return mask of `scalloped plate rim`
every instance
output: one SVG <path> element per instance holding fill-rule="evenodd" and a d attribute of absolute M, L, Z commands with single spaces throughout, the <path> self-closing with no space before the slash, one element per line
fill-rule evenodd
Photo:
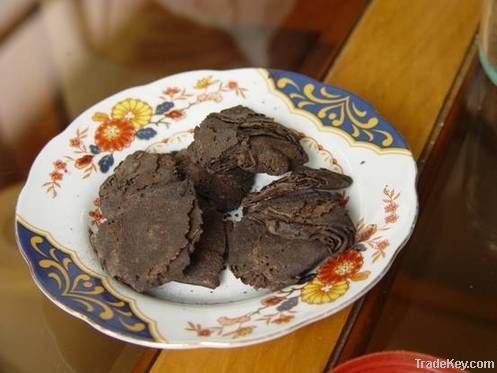
<path fill-rule="evenodd" d="M 15 228 L 15 235 L 18 248 L 27 264 L 31 275 L 36 285 L 45 296 L 58 307 L 72 316 L 78 318 L 106 335 L 128 342 L 148 347 L 173 349 L 214 348 L 233 348 L 252 345 L 278 338 L 291 333 L 300 328 L 335 314 L 340 311 L 333 309 L 324 310 L 321 314 L 301 320 L 293 324 L 276 330 L 263 336 L 249 337 L 243 339 L 220 341 L 210 341 L 197 338 L 179 343 L 164 341 L 154 341 L 128 336 L 108 329 L 94 322 L 82 313 L 61 302 L 51 295 L 44 285 L 39 281 L 33 271 L 32 264 L 28 258 L 24 248 L 20 242 L 17 225 L 19 215 L 18 210 L 21 203 L 23 194 L 26 190 L 27 183 L 22 187 L 16 207 Z M 368 111 L 373 112 L 384 120 L 396 135 L 400 137 L 405 144 L 408 154 L 404 155 L 409 157 L 414 165 L 414 182 L 412 186 L 415 198 L 414 215 L 408 234 L 404 238 L 401 244 L 394 248 L 392 256 L 374 279 L 342 304 L 339 309 L 344 309 L 362 297 L 382 279 L 412 235 L 419 214 L 419 202 L 416 187 L 419 174 L 413 156 L 405 139 L 370 103 L 353 93 L 345 89 L 325 83 L 325 84 L 353 97 L 367 105 Z M 201 69 L 182 72 L 167 76 L 145 84 L 135 86 L 116 92 L 89 106 L 73 119 L 67 127 L 47 142 L 35 158 L 33 164 L 37 162 L 43 153 L 62 137 L 68 134 L 71 129 L 71 124 L 77 122 L 92 110 L 99 102 L 119 96 L 126 92 L 153 85 L 163 80 L 191 73 L 212 73 L 234 71 L 267 71 L 271 69 L 257 68 L 242 68 L 238 69 L 217 70 L 213 69 Z M 291 72 L 309 80 L 322 83 L 301 73 Z M 29 181 L 34 169 L 30 168 L 26 181 Z"/>

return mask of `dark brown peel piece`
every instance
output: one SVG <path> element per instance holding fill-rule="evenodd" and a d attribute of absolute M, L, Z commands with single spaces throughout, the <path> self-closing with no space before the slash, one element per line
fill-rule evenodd
<path fill-rule="evenodd" d="M 180 180 L 180 175 L 176 165 L 176 161 L 174 157 L 168 154 L 155 154 L 142 151 L 138 151 L 127 156 L 114 170 L 114 174 L 107 178 L 101 186 L 99 191 L 100 203 L 101 209 L 105 217 L 110 217 L 119 212 L 126 206 L 126 201 L 131 198 L 135 194 L 152 185 L 159 184 L 165 184 Z"/>
<path fill-rule="evenodd" d="M 237 133 L 238 128 L 235 123 L 223 120 L 218 113 L 211 113 L 205 118 L 199 126 L 194 129 L 194 141 L 189 148 L 191 152 L 192 160 L 196 163 L 213 171 L 226 171 L 237 166 L 229 158 L 230 152 L 238 145 L 239 141 Z M 217 167 L 211 167 L 214 163 L 226 161 L 224 168 L 217 164 Z"/>
<path fill-rule="evenodd" d="M 189 263 L 189 256 L 200 236 L 202 220 L 198 206 L 193 186 L 190 181 L 186 180 L 162 185 L 152 185 L 135 194 L 127 200 L 125 209 L 121 212 L 110 217 L 100 225 L 95 237 L 95 250 L 100 261 L 106 270 L 114 277 L 127 284 L 136 290 L 142 292 L 171 280 L 172 276 L 183 270 Z"/>
<path fill-rule="evenodd" d="M 309 191 L 333 191 L 349 187 L 352 183 L 352 179 L 349 176 L 337 173 L 327 169 L 315 169 L 304 166 L 297 166 L 294 171 L 264 187 L 258 192 L 252 193 L 242 201 L 242 205 L 245 206 L 267 199 L 276 197 L 290 193 Z"/>
<path fill-rule="evenodd" d="M 274 175 L 280 175 L 308 161 L 308 157 L 298 140 L 298 136 L 291 130 L 277 123 L 273 120 L 246 107 L 240 105 L 215 113 L 209 114 L 195 131 L 194 137 L 195 139 L 190 148 L 193 160 L 200 165 L 212 171 L 224 171 L 237 167 L 252 173 L 262 172 Z"/>
<path fill-rule="evenodd" d="M 236 266 L 237 270 L 240 275 L 250 270 L 251 268 L 247 260 L 248 256 L 265 233 L 265 230 L 263 225 L 251 220 L 243 218 L 240 222 L 233 224 L 232 228 L 227 230 L 228 254 L 227 261 L 232 267 Z"/>
<path fill-rule="evenodd" d="M 301 221 L 311 218 L 317 218 L 339 207 L 340 207 L 340 196 L 335 193 L 331 193 L 317 191 L 303 192 L 290 193 L 273 198 L 259 201 L 251 204 L 245 208 L 245 213 L 255 217 L 260 215 L 283 218 L 294 219 Z"/>
<path fill-rule="evenodd" d="M 219 276 L 224 267 L 224 259 L 226 248 L 226 237 L 223 219 L 223 215 L 217 211 L 213 205 L 205 200 L 201 200 L 200 204 L 202 209 L 204 223 L 203 228 L 203 232 L 190 259 L 190 264 L 181 273 L 174 277 L 174 280 L 184 283 L 203 286 L 214 289 L 219 285 Z"/>
<path fill-rule="evenodd" d="M 247 145 L 238 149 L 234 154 L 233 158 L 238 166 L 243 169 L 253 173 L 265 173 L 273 175 L 280 175 L 285 173 L 303 163 L 307 162 L 307 158 L 302 158 L 299 147 L 285 139 L 274 138 L 270 136 L 261 136 L 251 136 L 248 141 Z"/>
<path fill-rule="evenodd" d="M 288 239 L 273 235 L 266 231 L 262 224 L 247 219 L 243 220 L 235 226 L 230 239 L 228 262 L 233 273 L 245 283 L 258 288 L 266 288 L 277 289 L 297 282 L 301 276 L 318 264 L 329 255 L 326 246 L 318 241 L 308 241 Z"/>
<path fill-rule="evenodd" d="M 191 159 L 190 152 L 186 149 L 175 154 L 180 169 L 184 176 L 192 180 L 195 186 L 198 195 L 210 200 L 213 202 L 218 210 L 224 212 L 231 210 L 239 206 L 241 201 L 251 189 L 253 183 L 254 175 L 236 167 L 224 172 L 212 172 L 202 167 Z"/>
<path fill-rule="evenodd" d="M 261 274 L 267 279 L 268 283 L 266 287 L 273 289 L 278 289 L 296 283 L 307 272 L 312 269 L 324 260 L 329 255 L 326 246 L 315 240 L 302 240 L 286 239 L 270 234 L 266 234 L 260 244 L 252 251 L 251 256 L 259 269 Z"/>
<path fill-rule="evenodd" d="M 287 239 L 318 240 L 326 245 L 330 254 L 339 253 L 352 246 L 355 238 L 355 228 L 353 223 L 341 203 L 338 195 L 325 192 L 314 191 L 303 193 L 292 193 L 278 197 L 254 203 L 247 208 L 246 215 L 248 219 L 255 220 L 263 224 L 270 233 Z"/>
<path fill-rule="evenodd" d="M 203 232 L 203 222 L 204 218 L 203 216 L 203 212 L 200 206 L 198 199 L 195 194 L 195 198 L 193 201 L 193 207 L 189 213 L 190 223 L 190 229 L 187 235 L 187 239 L 191 244 L 189 248 L 190 253 L 194 252 L 195 248 L 194 244 L 198 242 Z M 190 180 L 187 181 L 190 183 Z"/>
<path fill-rule="evenodd" d="M 308 161 L 308 156 L 300 144 L 299 139 L 296 133 L 262 114 L 253 111 L 243 106 L 238 106 L 221 111 L 224 118 L 229 117 L 236 117 L 239 124 L 239 138 L 241 138 L 241 144 L 234 154 L 235 162 L 242 168 L 250 172 L 259 173 L 267 173 L 273 175 L 281 175 Z"/>
<path fill-rule="evenodd" d="M 353 246 L 355 237 L 355 228 L 344 206 L 343 198 L 337 191 L 353 184 L 350 177 L 324 169 L 313 169 L 302 165 L 309 160 L 299 141 L 299 135 L 268 117 L 243 106 L 236 106 L 217 113 L 210 113 L 195 130 L 194 141 L 187 149 L 170 154 L 152 154 L 141 151 L 131 154 L 115 168 L 114 173 L 102 185 L 99 192 L 101 209 L 105 218 L 91 240 L 99 261 L 112 276 L 140 292 L 146 291 L 169 281 L 175 281 L 212 288 L 219 286 L 219 276 L 226 262 L 235 276 L 257 288 L 279 289 L 297 282 L 326 258 L 337 254 Z M 282 174 L 293 171 L 259 191 L 248 195 L 256 173 Z M 223 213 L 237 207 L 242 203 L 244 214 L 240 223 L 223 222 Z"/>
<path fill-rule="evenodd" d="M 344 221 L 337 222 L 333 224 L 317 226 L 309 224 L 295 223 L 273 220 L 266 220 L 265 225 L 269 232 L 274 235 L 282 237 L 286 239 L 311 240 L 317 240 L 325 244 L 329 254 L 333 254 L 342 252 L 351 246 L 355 232 L 350 223 L 350 220 L 346 214 L 341 214 Z"/>
<path fill-rule="evenodd" d="M 254 198 L 245 208 L 243 220 L 236 224 L 229 240 L 229 261 L 233 274 L 244 282 L 253 286 L 277 289 L 297 282 L 302 276 L 330 255 L 335 255 L 349 248 L 354 244 L 355 228 L 341 202 L 339 194 L 311 189 L 316 185 L 327 186 L 332 185 L 327 178 L 317 182 L 313 179 L 309 186 L 293 192 L 284 187 L 274 187 L 261 199 Z M 288 177 L 283 186 L 294 182 Z M 305 170 L 306 175 L 310 174 Z"/>

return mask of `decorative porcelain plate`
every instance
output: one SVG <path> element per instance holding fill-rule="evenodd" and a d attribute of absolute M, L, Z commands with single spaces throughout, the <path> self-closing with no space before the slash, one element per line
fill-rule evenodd
<path fill-rule="evenodd" d="M 83 113 L 62 133 L 50 141 L 35 160 L 17 206 L 16 229 L 19 246 L 40 289 L 58 306 L 104 333 L 129 342 L 161 348 L 232 347 L 257 343 L 281 336 L 305 325 L 336 313 L 366 293 L 385 273 L 412 232 L 417 213 L 416 165 L 404 140 L 370 105 L 349 92 L 320 83 L 302 75 L 278 70 L 240 69 L 227 71 L 194 71 L 171 76 L 144 86 L 128 89 L 104 100 Z M 353 176 L 354 184 L 342 194 L 357 228 L 358 250 L 350 250 L 325 262 L 300 283 L 275 292 L 254 289 L 243 284 L 227 270 L 222 275 L 221 286 L 214 290 L 177 283 L 168 283 L 146 294 L 140 294 L 109 277 L 101 267 L 90 245 L 89 236 L 98 226 L 101 216 L 98 205 L 98 188 L 125 156 L 140 149 L 156 152 L 168 152 L 186 147 L 193 140 L 192 131 L 208 113 L 241 104 L 271 117 L 302 134 L 301 143 L 309 154 L 311 167 L 324 167 Z M 255 189 L 259 188 L 275 178 L 257 174 Z"/>

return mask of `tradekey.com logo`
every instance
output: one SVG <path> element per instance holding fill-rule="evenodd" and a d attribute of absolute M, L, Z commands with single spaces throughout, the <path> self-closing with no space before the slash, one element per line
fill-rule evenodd
<path fill-rule="evenodd" d="M 495 365 L 495 361 L 475 361 L 469 361 L 450 359 L 444 359 L 424 360 L 419 358 L 415 358 L 416 364 L 416 368 L 423 369 L 459 369 L 463 371 L 471 369 L 494 369 Z"/>

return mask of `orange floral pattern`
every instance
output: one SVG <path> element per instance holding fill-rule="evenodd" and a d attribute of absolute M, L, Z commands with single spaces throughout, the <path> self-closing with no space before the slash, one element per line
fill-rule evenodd
<path fill-rule="evenodd" d="M 240 324 L 240 325 L 245 322 L 250 321 L 250 316 L 248 315 L 242 315 L 242 316 L 231 318 L 224 316 L 221 317 L 217 319 L 217 321 L 220 325 L 224 326 L 228 326 L 236 324 Z"/>
<path fill-rule="evenodd" d="M 93 202 L 94 207 L 88 214 L 91 220 L 91 226 L 97 226 L 101 223 L 103 219 L 103 215 L 100 208 L 100 198 L 96 198 Z"/>
<path fill-rule="evenodd" d="M 175 120 L 179 120 L 183 119 L 186 115 L 185 111 L 183 110 L 173 109 L 175 110 L 171 110 L 164 114 L 165 117 Z"/>
<path fill-rule="evenodd" d="M 67 163 L 60 160 L 56 160 L 58 161 L 53 162 L 54 167 L 56 170 L 60 170 L 64 172 L 67 172 Z"/>
<path fill-rule="evenodd" d="M 272 306 L 276 305 L 280 303 L 287 298 L 279 296 L 278 296 L 270 296 L 272 297 L 265 298 L 260 302 L 265 306 Z"/>
<path fill-rule="evenodd" d="M 224 86 L 224 90 L 231 90 L 235 91 L 236 95 L 245 98 L 245 94 L 246 90 L 245 88 L 240 87 L 239 83 L 233 80 L 229 80 Z"/>
<path fill-rule="evenodd" d="M 135 131 L 132 123 L 125 119 L 112 118 L 107 120 L 100 124 L 95 133 L 95 143 L 101 151 L 107 152 L 120 151 L 131 144 L 134 138 Z"/>
<path fill-rule="evenodd" d="M 87 154 L 75 160 L 75 167 L 78 169 L 83 169 L 89 165 L 90 165 L 93 159 L 93 155 Z"/>
<path fill-rule="evenodd" d="M 400 206 L 398 201 L 400 196 L 400 192 L 396 192 L 395 189 L 385 186 L 383 193 L 383 199 L 385 216 L 380 224 L 365 224 L 362 218 L 357 225 L 356 243 L 356 247 L 364 250 L 369 248 L 373 249 L 372 256 L 373 263 L 382 258 L 386 258 L 386 251 L 390 245 L 389 240 L 382 236 L 382 232 L 389 230 L 393 225 L 397 223 L 400 217 L 398 210 Z"/>
<path fill-rule="evenodd" d="M 185 330 L 192 331 L 196 332 L 198 336 L 203 337 L 208 337 L 212 334 L 212 330 L 208 328 L 201 328 L 203 327 L 199 324 L 195 324 L 191 322 L 186 323 L 188 324 Z"/>
<path fill-rule="evenodd" d="M 54 181 L 58 181 L 63 179 L 63 174 L 59 172 L 55 171 L 52 171 L 50 174 L 51 179 Z"/>
<path fill-rule="evenodd" d="M 384 187 L 384 193 L 385 197 L 383 201 L 385 204 L 384 209 L 387 214 L 384 219 L 386 224 L 392 224 L 398 221 L 399 217 L 397 213 L 399 206 L 397 201 L 401 193 L 396 193 L 395 190 Z"/>
<path fill-rule="evenodd" d="M 282 314 L 276 318 L 272 320 L 272 323 L 278 324 L 282 324 L 287 323 L 293 319 L 294 317 L 294 315 L 286 314 Z"/>
<path fill-rule="evenodd" d="M 173 97 L 180 92 L 181 92 L 181 89 L 178 87 L 169 87 L 162 91 L 165 96 Z"/>
<path fill-rule="evenodd" d="M 354 250 L 347 250 L 347 251 L 335 257 L 329 259 L 318 269 L 317 278 L 324 283 L 333 283 L 348 280 L 353 275 L 359 271 L 363 264 L 363 258 L 361 254 Z"/>
<path fill-rule="evenodd" d="M 187 88 L 174 86 L 165 87 L 159 96 L 161 101 L 154 108 L 149 103 L 138 98 L 131 97 L 118 101 L 112 106 L 110 113 L 100 112 L 94 112 L 90 118 L 97 124 L 83 129 L 78 128 L 74 136 L 68 139 L 69 148 L 72 153 L 53 162 L 53 167 L 48 173 L 48 181 L 41 185 L 52 198 L 56 197 L 71 163 L 75 171 L 82 172 L 83 180 L 89 177 L 95 172 L 107 173 L 115 164 L 114 153 L 122 151 L 127 148 L 136 140 L 150 140 L 158 134 L 157 127 L 162 126 L 167 128 L 174 123 L 179 123 L 186 118 L 188 109 L 209 101 L 219 103 L 223 101 L 226 95 L 233 94 L 245 98 L 248 91 L 235 80 L 223 81 L 208 75 L 196 81 L 192 86 L 194 90 L 189 92 Z M 86 141 L 93 138 L 93 144 L 87 144 Z M 90 136 L 90 131 L 94 131 L 94 135 Z"/>

